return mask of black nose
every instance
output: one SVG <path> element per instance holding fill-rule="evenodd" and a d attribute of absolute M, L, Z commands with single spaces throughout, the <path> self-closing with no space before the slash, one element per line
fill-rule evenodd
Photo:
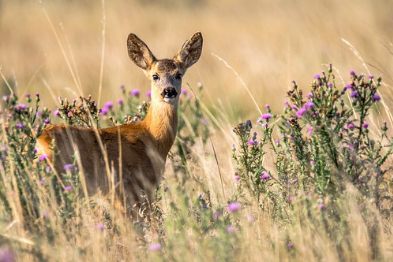
<path fill-rule="evenodd" d="M 175 98 L 177 95 L 178 94 L 175 88 L 171 87 L 167 87 L 166 89 L 165 87 L 161 94 L 162 97 L 165 98 Z"/>

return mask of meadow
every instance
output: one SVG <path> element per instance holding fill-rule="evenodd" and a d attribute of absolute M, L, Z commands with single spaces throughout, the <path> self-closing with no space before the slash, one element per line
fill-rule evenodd
<path fill-rule="evenodd" d="M 0 262 L 7 261 L 389 261 L 393 260 L 392 221 L 392 124 L 393 46 L 391 36 L 393 2 L 386 0 L 334 1 L 275 1 L 143 0 L 87 1 L 60 0 L 44 1 L 22 0 L 0 1 L 0 64 L 2 100 L 0 106 Z M 204 48 L 200 61 L 191 68 L 183 81 L 178 136 L 168 158 L 164 178 L 156 192 L 151 221 L 133 221 L 117 209 L 113 195 L 87 196 L 82 190 L 83 176 L 74 165 L 66 167 L 61 178 L 49 167 L 44 157 L 36 156 L 35 145 L 37 136 L 50 123 L 109 126 L 132 121 L 135 115 L 143 118 L 149 103 L 149 82 L 140 70 L 127 57 L 126 38 L 131 31 L 141 37 L 159 58 L 172 57 L 180 48 L 182 43 L 198 30 L 204 35 Z"/>

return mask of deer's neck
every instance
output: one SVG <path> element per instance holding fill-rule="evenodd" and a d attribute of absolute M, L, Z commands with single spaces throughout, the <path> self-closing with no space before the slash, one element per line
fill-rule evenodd
<path fill-rule="evenodd" d="M 177 109 L 178 103 L 172 104 L 161 102 L 156 102 L 152 101 L 145 119 L 143 122 L 146 128 L 152 137 L 155 143 L 160 154 L 165 158 L 173 144 L 176 136 L 178 122 L 177 113 Z"/>

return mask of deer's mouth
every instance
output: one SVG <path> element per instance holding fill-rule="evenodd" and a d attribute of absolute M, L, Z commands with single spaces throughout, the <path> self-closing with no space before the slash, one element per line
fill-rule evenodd
<path fill-rule="evenodd" d="M 174 101 L 176 98 L 178 94 L 175 88 L 166 88 L 162 91 L 161 96 L 162 96 L 164 101 L 169 103 Z"/>

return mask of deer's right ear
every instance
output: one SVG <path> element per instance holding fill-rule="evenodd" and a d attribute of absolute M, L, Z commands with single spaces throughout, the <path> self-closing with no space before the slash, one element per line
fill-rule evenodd
<path fill-rule="evenodd" d="M 127 42 L 128 54 L 131 59 L 136 65 L 144 70 L 148 70 L 152 64 L 156 59 L 146 44 L 138 37 L 134 34 L 131 33 L 128 37 Z"/>

